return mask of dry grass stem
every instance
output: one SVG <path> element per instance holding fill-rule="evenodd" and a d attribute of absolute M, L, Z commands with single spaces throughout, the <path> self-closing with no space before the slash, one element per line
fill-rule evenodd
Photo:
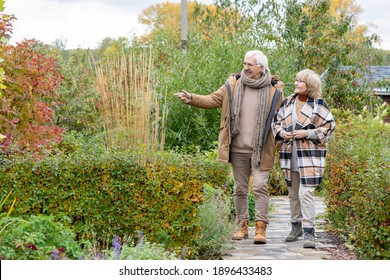
<path fill-rule="evenodd" d="M 164 101 L 165 98 L 159 98 L 159 94 L 153 86 L 156 82 L 156 78 L 153 75 L 153 59 L 151 53 L 144 51 L 139 53 L 135 51 L 128 54 L 118 54 L 107 59 L 96 65 L 97 85 L 97 90 L 100 96 L 100 111 L 104 124 L 105 130 L 109 144 L 118 146 L 124 149 L 141 148 L 148 150 L 164 149 L 164 124 L 166 115 L 165 110 L 160 112 L 161 105 L 159 100 Z"/>

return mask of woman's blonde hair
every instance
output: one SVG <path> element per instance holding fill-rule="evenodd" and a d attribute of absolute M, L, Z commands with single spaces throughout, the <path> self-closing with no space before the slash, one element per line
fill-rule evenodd
<path fill-rule="evenodd" d="M 310 69 L 304 69 L 296 74 L 296 79 L 298 79 L 306 83 L 308 90 L 308 96 L 311 98 L 315 99 L 320 98 L 322 93 L 320 76 L 315 72 Z"/>

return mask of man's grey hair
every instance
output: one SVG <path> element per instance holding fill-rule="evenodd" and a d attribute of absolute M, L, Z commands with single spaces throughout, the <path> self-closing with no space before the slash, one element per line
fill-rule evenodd
<path fill-rule="evenodd" d="M 249 50 L 245 55 L 245 59 L 248 59 L 254 56 L 256 60 L 257 65 L 260 65 L 264 67 L 264 73 L 266 70 L 270 70 L 268 68 L 268 59 L 264 53 L 262 51 L 258 50 Z"/>

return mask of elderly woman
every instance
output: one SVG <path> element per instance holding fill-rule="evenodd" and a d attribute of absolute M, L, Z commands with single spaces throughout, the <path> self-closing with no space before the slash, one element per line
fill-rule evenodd
<path fill-rule="evenodd" d="M 315 212 L 314 189 L 321 183 L 324 173 L 327 146 L 327 142 L 335 127 L 335 122 L 331 112 L 325 100 L 321 98 L 321 81 L 319 76 L 313 71 L 308 68 L 297 73 L 295 81 L 295 87 L 294 94 L 285 98 L 274 119 L 272 125 L 273 133 L 279 149 L 279 159 L 281 164 L 281 168 L 288 186 L 288 193 L 291 215 L 291 222 L 292 228 L 290 234 L 286 237 L 286 242 L 292 242 L 297 240 L 300 236 L 304 235 L 303 248 L 315 248 L 314 228 L 315 226 Z"/>

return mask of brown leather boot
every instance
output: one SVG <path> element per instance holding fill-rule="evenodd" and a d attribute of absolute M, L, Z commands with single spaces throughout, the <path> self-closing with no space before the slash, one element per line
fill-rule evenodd
<path fill-rule="evenodd" d="M 261 221 L 257 221 L 256 224 L 255 234 L 254 241 L 255 244 L 265 244 L 266 242 L 266 228 L 267 224 L 265 222 Z"/>
<path fill-rule="evenodd" d="M 234 240 L 238 240 L 247 239 L 248 237 L 248 222 L 247 220 L 243 220 L 238 223 L 238 227 L 232 238 Z"/>

